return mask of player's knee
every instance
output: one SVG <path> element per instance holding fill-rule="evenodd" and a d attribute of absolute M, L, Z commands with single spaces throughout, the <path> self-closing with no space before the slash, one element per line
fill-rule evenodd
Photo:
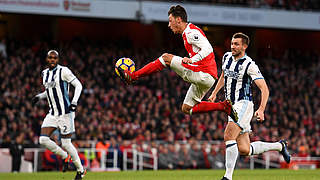
<path fill-rule="evenodd" d="M 249 155 L 250 151 L 250 147 L 240 146 L 238 146 L 238 148 L 240 155 Z"/>
<path fill-rule="evenodd" d="M 236 139 L 232 138 L 233 137 L 229 135 L 231 134 L 225 132 L 224 135 L 224 141 L 226 142 L 227 141 L 234 140 Z"/>
<path fill-rule="evenodd" d="M 184 103 L 181 108 L 182 112 L 186 114 L 190 114 L 190 111 L 192 107 L 185 105 Z"/>
<path fill-rule="evenodd" d="M 65 149 L 69 149 L 70 146 L 72 146 L 71 139 L 72 138 L 62 138 L 61 141 L 61 146 Z"/>
<path fill-rule="evenodd" d="M 166 66 L 170 66 L 171 64 L 171 60 L 167 60 L 169 61 L 165 61 Z"/>
<path fill-rule="evenodd" d="M 170 66 L 173 55 L 171 54 L 165 53 L 160 57 L 162 57 L 164 61 L 167 66 Z"/>
<path fill-rule="evenodd" d="M 50 140 L 50 138 L 46 136 L 40 136 L 39 139 L 39 143 L 44 146 L 46 146 L 46 145 Z"/>

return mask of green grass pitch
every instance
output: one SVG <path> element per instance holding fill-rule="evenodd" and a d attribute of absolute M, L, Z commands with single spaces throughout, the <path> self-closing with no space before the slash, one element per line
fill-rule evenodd
<path fill-rule="evenodd" d="M 132 171 L 110 172 L 88 172 L 84 179 L 85 180 L 220 180 L 224 174 L 224 170 L 164 170 L 154 171 L 146 170 L 144 171 Z M 320 180 L 320 170 L 235 170 L 233 180 Z M 71 180 L 75 177 L 75 172 L 69 172 L 65 173 L 59 172 L 41 172 L 37 173 L 0 173 L 0 179 L 3 180 Z"/>

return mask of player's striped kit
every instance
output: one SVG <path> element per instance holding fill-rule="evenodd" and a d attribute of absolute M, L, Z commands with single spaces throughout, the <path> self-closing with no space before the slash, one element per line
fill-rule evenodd
<path fill-rule="evenodd" d="M 49 113 L 50 114 L 54 116 L 58 116 L 70 113 L 69 108 L 70 102 L 68 93 L 69 91 L 69 83 L 76 78 L 68 68 L 64 66 L 58 65 L 57 66 L 57 67 L 52 70 L 46 69 L 42 71 L 42 78 L 50 108 Z"/>
<path fill-rule="evenodd" d="M 241 100 L 247 100 L 252 101 L 252 97 L 251 84 L 253 80 L 259 79 L 263 79 L 263 77 L 259 70 L 258 66 L 255 63 L 250 57 L 246 55 L 236 61 L 234 59 L 231 52 L 228 52 L 224 54 L 222 61 L 222 69 L 224 73 L 225 86 L 224 87 L 225 95 L 226 99 L 230 99 L 234 103 Z"/>

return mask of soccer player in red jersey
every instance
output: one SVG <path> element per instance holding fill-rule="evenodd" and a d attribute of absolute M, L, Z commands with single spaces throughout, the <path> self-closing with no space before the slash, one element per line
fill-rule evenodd
<path fill-rule="evenodd" d="M 217 103 L 211 102 L 201 101 L 205 95 L 214 84 L 217 78 L 217 69 L 212 46 L 201 29 L 193 24 L 187 22 L 187 14 L 185 9 L 181 5 L 171 6 L 168 12 L 168 16 L 169 22 L 168 27 L 176 34 L 181 34 L 184 42 L 185 47 L 190 57 L 184 57 L 184 58 L 171 54 L 165 53 L 160 57 L 137 71 L 131 72 L 118 68 L 119 73 L 122 80 L 129 84 L 137 80 L 142 77 L 152 74 L 161 70 L 168 66 L 186 81 L 192 84 L 191 85 L 187 93 L 182 106 L 182 111 L 187 114 L 192 114 L 216 111 L 216 110 L 225 112 L 233 119 L 237 120 L 237 116 L 229 100 Z"/>

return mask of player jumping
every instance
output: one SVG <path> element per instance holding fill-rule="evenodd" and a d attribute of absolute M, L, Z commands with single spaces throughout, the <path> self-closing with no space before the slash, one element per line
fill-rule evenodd
<path fill-rule="evenodd" d="M 184 42 L 185 48 L 189 54 L 190 58 L 186 57 L 183 58 L 172 54 L 165 53 L 160 57 L 154 61 L 146 65 L 138 71 L 130 72 L 119 67 L 117 68 L 119 72 L 121 79 L 128 84 L 130 84 L 140 78 L 162 70 L 168 66 L 187 82 L 191 83 L 182 106 L 182 111 L 187 114 L 192 114 L 216 111 L 222 111 L 228 114 L 233 119 L 237 122 L 237 115 L 232 106 L 229 100 L 224 100 L 226 101 L 216 103 L 212 102 L 201 101 L 205 95 L 214 84 L 217 78 L 217 69 L 212 46 L 201 29 L 193 24 L 187 22 L 187 14 L 185 9 L 181 5 L 171 6 L 168 12 L 169 23 L 168 26 L 175 34 L 181 34 Z"/>

